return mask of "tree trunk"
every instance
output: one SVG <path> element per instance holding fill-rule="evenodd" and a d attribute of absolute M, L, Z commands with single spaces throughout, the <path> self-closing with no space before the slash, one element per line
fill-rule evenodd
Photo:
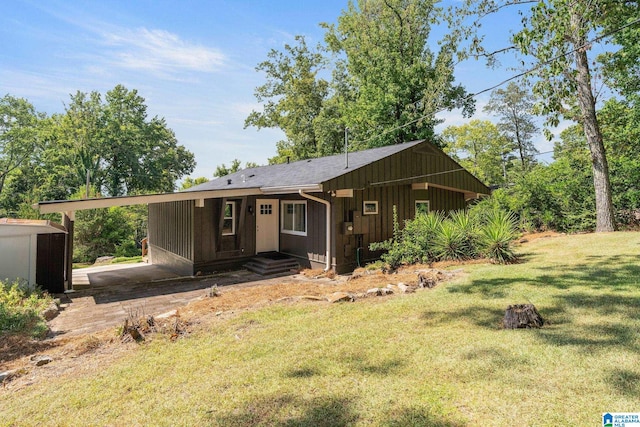
<path fill-rule="evenodd" d="M 596 115 L 595 100 L 593 93 L 586 49 L 586 37 L 576 36 L 573 41 L 574 47 L 578 48 L 575 53 L 576 66 L 577 72 L 576 78 L 578 102 L 581 109 L 584 132 L 590 149 L 596 202 L 596 232 L 606 232 L 615 231 L 615 225 L 608 166 L 603 140 Z M 580 18 L 575 9 L 571 7 L 571 26 L 573 31 L 579 31 L 580 25 Z"/>

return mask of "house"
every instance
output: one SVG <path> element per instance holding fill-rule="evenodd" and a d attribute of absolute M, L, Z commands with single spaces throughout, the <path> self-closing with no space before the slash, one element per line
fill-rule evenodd
<path fill-rule="evenodd" d="M 11 282 L 16 280 L 25 282 L 31 285 L 38 285 L 43 289 L 53 293 L 64 292 L 64 254 L 66 232 L 63 226 L 47 220 L 35 220 L 0 218 L 0 280 Z"/>
<path fill-rule="evenodd" d="M 185 275 L 192 275 L 240 266 L 261 254 L 293 257 L 301 267 L 331 269 L 340 273 L 353 270 L 357 265 L 377 258 L 379 253 L 368 251 L 369 244 L 391 238 L 393 231 L 393 207 L 396 205 L 399 222 L 414 217 L 417 211 L 450 211 L 464 208 L 469 200 L 490 193 L 487 187 L 437 147 L 425 140 L 326 157 L 247 169 L 202 184 L 181 192 L 67 201 L 45 201 L 33 206 L 42 213 L 62 212 L 65 227 L 72 241 L 75 210 L 139 204 L 148 204 L 148 243 L 151 262 Z M 68 274 L 66 288 L 70 289 L 72 285 Z M 67 253 L 73 253 L 68 244 Z"/>
<path fill-rule="evenodd" d="M 488 188 L 438 148 L 425 140 L 320 158 L 246 169 L 191 188 L 184 193 L 225 192 L 217 196 L 149 204 L 149 243 L 152 262 L 165 265 L 189 275 L 241 265 L 260 253 L 278 253 L 294 257 L 302 267 L 332 269 L 340 273 L 353 270 L 356 266 L 379 256 L 368 249 L 370 243 L 389 239 L 393 232 L 393 207 L 396 205 L 399 222 L 414 217 L 417 211 L 450 211 L 464 208 L 468 200 L 490 192 Z"/>

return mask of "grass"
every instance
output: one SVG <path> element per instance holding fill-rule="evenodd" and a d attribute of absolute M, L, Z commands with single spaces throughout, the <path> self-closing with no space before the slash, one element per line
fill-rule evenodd
<path fill-rule="evenodd" d="M 133 353 L 93 372 L 57 378 L 15 391 L 0 391 L 0 425 L 159 425 L 280 426 L 513 426 L 600 425 L 603 411 L 636 412 L 640 388 L 640 233 L 610 233 L 539 239 L 519 248 L 524 262 L 512 265 L 466 265 L 464 277 L 429 291 L 335 305 L 308 303 L 275 305 L 215 321 L 185 339 L 171 342 L 162 338 L 137 347 Z M 549 324 L 539 330 L 501 330 L 500 323 L 507 304 L 533 302 Z"/>
<path fill-rule="evenodd" d="M 101 265 L 112 264 L 129 264 L 138 263 L 143 261 L 143 256 L 134 256 L 132 257 L 116 257 L 108 262 L 99 264 Z M 83 268 L 92 267 L 96 265 L 96 264 L 88 262 L 77 262 L 79 263 L 73 263 L 72 269 L 79 269 Z"/>

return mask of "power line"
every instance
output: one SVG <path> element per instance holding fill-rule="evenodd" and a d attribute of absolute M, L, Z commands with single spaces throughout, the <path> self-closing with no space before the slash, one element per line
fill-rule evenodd
<path fill-rule="evenodd" d="M 512 76 L 492 86 L 471 94 L 461 99 L 461 102 L 465 102 L 482 94 L 493 90 L 509 82 L 520 78 L 530 74 L 545 66 L 550 64 L 561 58 L 565 57 L 613 35 L 640 22 L 640 17 L 609 32 L 596 37 L 573 49 L 562 53 L 554 57 L 540 63 L 533 67 L 518 74 Z M 351 142 L 357 144 L 361 144 L 366 143 L 376 138 L 404 128 L 425 119 L 430 117 L 432 114 L 426 114 L 406 123 L 384 131 L 377 135 L 363 140 Z M 433 115 L 443 112 L 448 109 L 443 107 L 434 111 Z"/>

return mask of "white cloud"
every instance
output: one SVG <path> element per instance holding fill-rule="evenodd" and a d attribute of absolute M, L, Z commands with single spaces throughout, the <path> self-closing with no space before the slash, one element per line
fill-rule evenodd
<path fill-rule="evenodd" d="M 179 72 L 189 71 L 204 72 L 215 72 L 225 65 L 226 57 L 220 50 L 184 41 L 177 35 L 164 30 L 139 28 L 134 30 L 122 30 L 103 33 L 104 41 L 108 46 L 112 47 L 112 59 L 113 65 L 128 69 L 143 70 L 165 76 Z"/>

